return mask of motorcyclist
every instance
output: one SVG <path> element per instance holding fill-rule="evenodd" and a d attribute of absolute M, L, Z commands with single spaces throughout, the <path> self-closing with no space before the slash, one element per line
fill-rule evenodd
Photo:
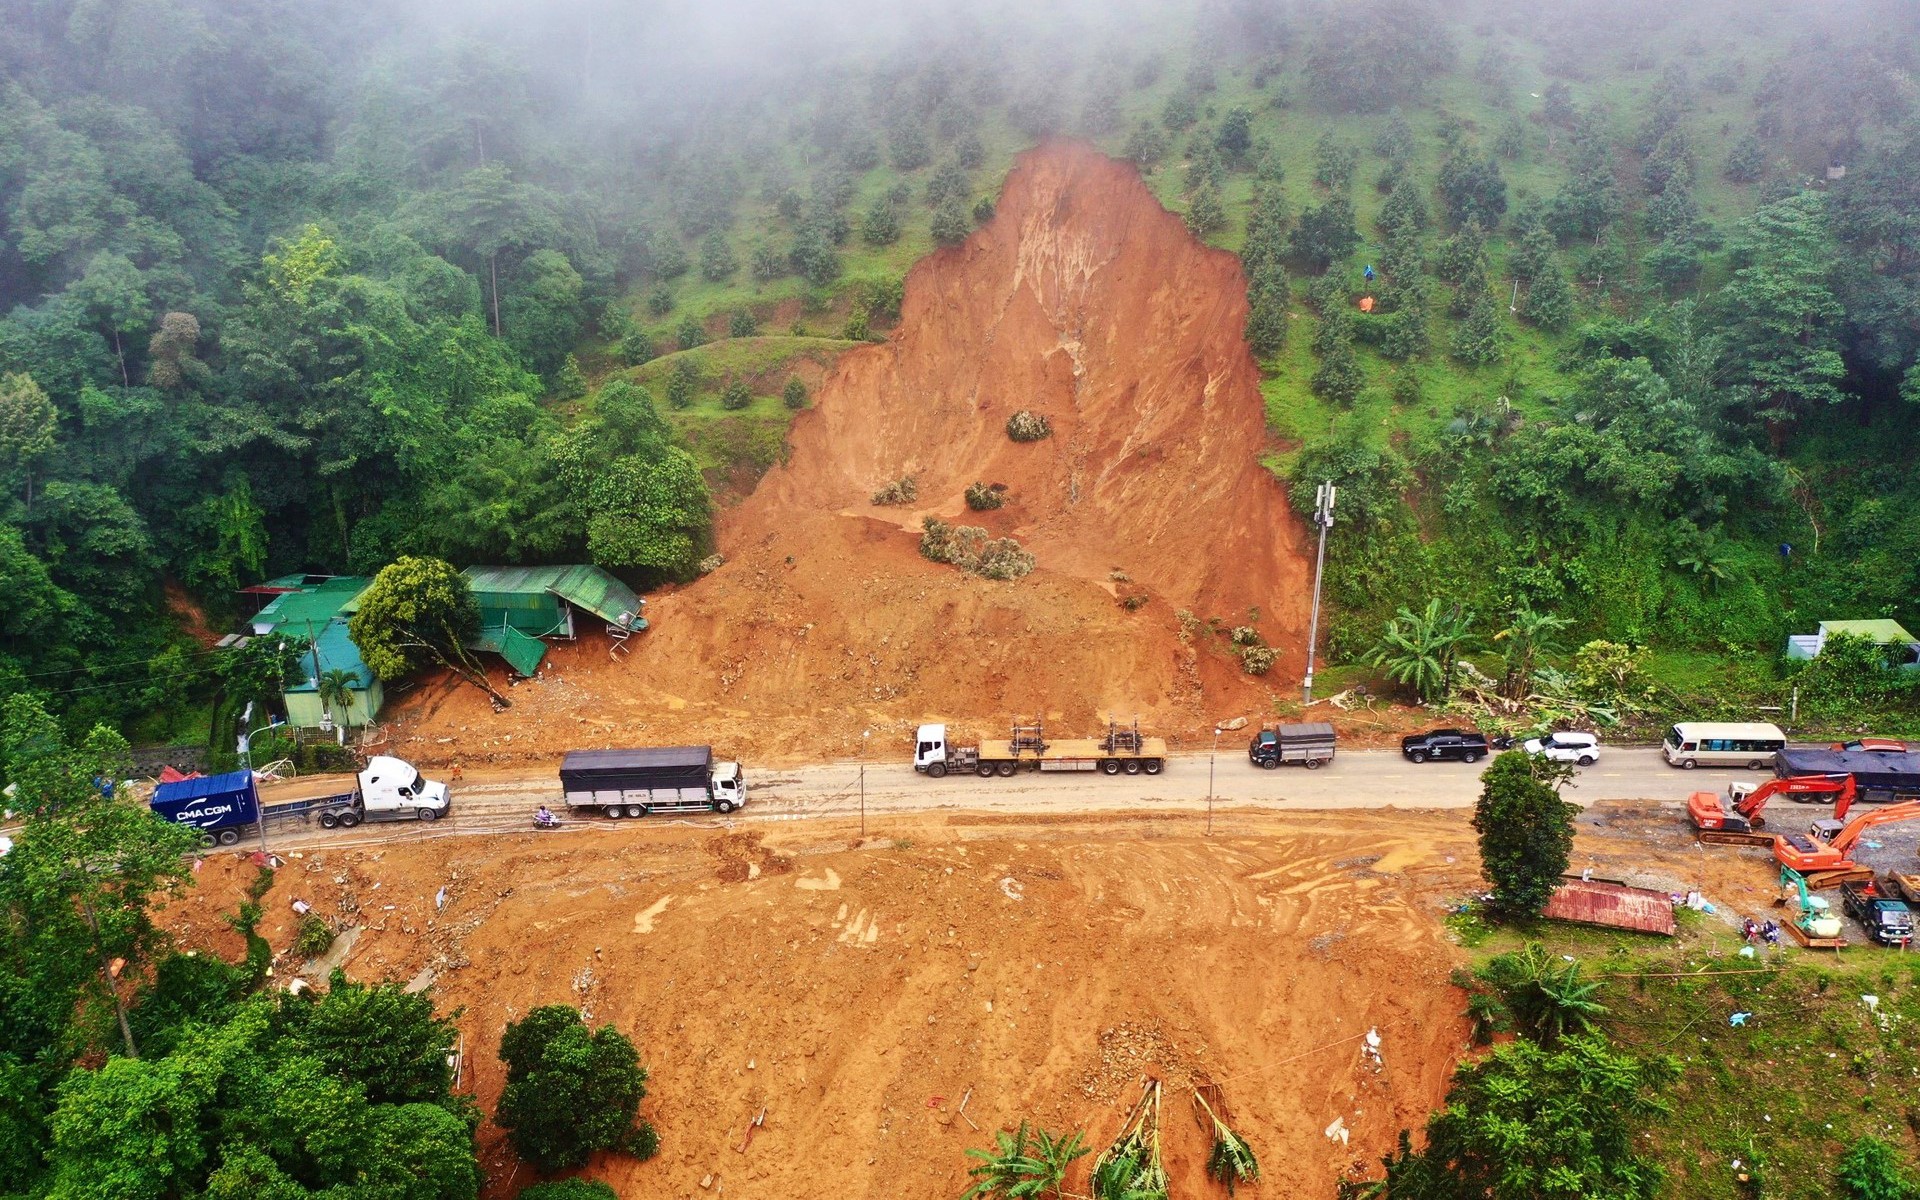
<path fill-rule="evenodd" d="M 558 821 L 554 814 L 543 804 L 538 807 L 534 818 L 536 825 L 545 828 L 549 828 L 558 826 Z"/>

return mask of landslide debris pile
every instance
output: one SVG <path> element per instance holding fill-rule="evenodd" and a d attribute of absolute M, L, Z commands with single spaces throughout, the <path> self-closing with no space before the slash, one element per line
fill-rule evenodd
<path fill-rule="evenodd" d="M 1184 654 L 1177 611 L 1243 624 L 1251 608 L 1282 659 L 1270 682 L 1299 672 L 1308 580 L 1301 532 L 1276 481 L 1257 462 L 1265 431 L 1257 370 L 1242 341 L 1246 291 L 1234 257 L 1205 248 L 1153 198 L 1132 167 L 1075 144 L 1051 144 L 1024 155 L 1010 175 L 994 220 L 959 247 L 934 254 L 911 273 L 897 337 L 845 355 L 793 429 L 791 458 L 723 520 L 720 542 L 728 564 L 685 591 L 658 602 L 652 643 L 635 663 L 683 695 L 698 692 L 686 674 L 723 672 L 734 702 L 912 703 L 927 711 L 997 715 L 1010 707 L 1093 715 L 1105 705 L 1145 711 L 1199 701 L 1198 690 L 1249 688 L 1230 663 Z M 980 583 L 915 553 L 925 516 L 1015 538 L 1038 567 L 1017 584 Z M 1022 411 L 1046 419 L 1052 436 L 1021 443 L 1009 436 L 1009 421 Z M 971 513 L 964 494 L 983 480 L 1008 497 L 1002 508 Z M 914 499 L 875 510 L 874 494 L 911 477 Z M 1114 594 L 1116 573 L 1155 601 L 1128 611 Z"/>

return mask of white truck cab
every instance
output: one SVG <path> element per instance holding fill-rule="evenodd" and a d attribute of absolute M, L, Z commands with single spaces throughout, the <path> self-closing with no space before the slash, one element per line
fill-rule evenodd
<path fill-rule="evenodd" d="M 746 786 L 740 764 L 736 762 L 720 762 L 713 765 L 710 775 L 710 787 L 714 808 L 722 814 L 744 807 L 746 801 Z"/>
<path fill-rule="evenodd" d="M 448 788 L 444 782 L 427 780 L 409 762 L 390 756 L 375 756 L 358 776 L 362 805 L 368 813 L 418 813 L 427 809 L 439 815 L 447 810 L 450 802 Z"/>
<path fill-rule="evenodd" d="M 919 725 L 916 737 L 916 746 L 913 769 L 924 774 L 932 764 L 939 764 L 943 775 L 948 762 L 947 749 L 947 727 L 942 723 Z"/>

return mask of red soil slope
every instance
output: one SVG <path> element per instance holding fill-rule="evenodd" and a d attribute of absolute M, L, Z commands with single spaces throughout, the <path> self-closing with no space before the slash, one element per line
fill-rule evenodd
<path fill-rule="evenodd" d="M 479 749 L 473 732 L 515 729 L 514 756 L 580 742 L 579 719 L 596 722 L 603 740 L 689 736 L 722 743 L 732 720 L 762 755 L 820 745 L 821 734 L 942 717 L 996 729 L 1012 714 L 1039 714 L 1081 730 L 1115 712 L 1173 734 L 1256 710 L 1301 674 L 1310 581 L 1304 529 L 1257 458 L 1266 436 L 1257 368 L 1244 344 L 1245 286 L 1234 256 L 1201 246 L 1143 185 L 1133 167 L 1076 144 L 1050 144 L 1023 155 L 1009 177 L 995 218 L 960 246 L 930 255 L 908 277 L 902 319 L 891 341 L 844 355 L 792 430 L 790 458 L 720 522 L 723 568 L 650 606 L 654 628 L 617 667 L 588 645 L 549 659 L 572 687 L 564 700 L 523 685 L 513 712 L 496 719 L 468 696 L 443 695 L 414 731 L 423 758 Z M 917 555 L 920 519 L 927 514 L 1013 536 L 1038 557 L 1038 570 L 1016 583 L 977 580 Z M 1260 628 L 1282 657 L 1266 679 L 1245 677 L 1218 633 L 1183 631 L 1179 611 L 1237 626 L 1257 607 Z M 1023 408 L 1046 415 L 1054 436 L 1024 445 L 1007 438 L 1006 418 Z M 975 481 L 1007 485 L 1007 507 L 984 515 L 967 511 L 962 492 Z M 873 507 L 868 497 L 886 483 L 910 474 L 918 481 L 918 506 Z M 1149 598 L 1136 612 L 1119 603 L 1133 593 Z M 573 717 L 547 735 L 538 724 Z"/>

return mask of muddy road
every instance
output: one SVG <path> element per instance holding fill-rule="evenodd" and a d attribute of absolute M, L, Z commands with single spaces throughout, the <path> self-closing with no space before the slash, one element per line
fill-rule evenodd
<path fill-rule="evenodd" d="M 533 809 L 544 802 L 563 815 L 563 828 L 542 835 L 561 838 L 591 829 L 689 824 L 727 828 L 860 815 L 863 807 L 868 819 L 905 814 L 968 812 L 1037 815 L 1106 812 L 1204 813 L 1210 790 L 1216 811 L 1268 807 L 1294 811 L 1362 809 L 1437 810 L 1470 809 L 1479 793 L 1482 767 L 1460 763 L 1411 764 L 1395 751 L 1349 751 L 1316 772 L 1293 766 L 1266 771 L 1250 766 L 1238 741 L 1212 758 L 1206 753 L 1175 753 L 1159 777 L 1023 773 L 1010 779 L 952 776 L 939 781 L 920 776 L 897 760 L 861 763 L 857 760 L 756 771 L 747 763 L 748 807 L 728 817 L 652 817 L 635 822 L 567 813 L 560 799 L 556 767 L 477 771 L 454 781 L 452 815 L 430 824 L 403 823 L 330 831 L 294 824 L 269 829 L 270 849 L 354 845 L 517 832 L 530 829 Z M 1577 773 L 1565 796 L 1583 807 L 1605 801 L 1640 801 L 1681 814 L 1690 790 L 1723 787 L 1730 778 L 1753 778 L 1753 773 L 1704 769 L 1685 773 L 1667 766 L 1656 749 L 1608 749 L 1602 761 Z"/>

